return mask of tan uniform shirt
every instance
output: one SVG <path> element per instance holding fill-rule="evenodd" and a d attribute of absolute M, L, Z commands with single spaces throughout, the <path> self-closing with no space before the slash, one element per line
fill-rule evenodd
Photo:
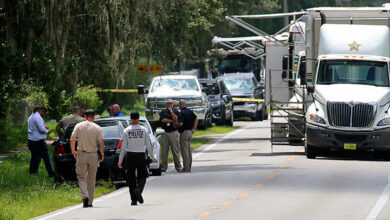
<path fill-rule="evenodd" d="M 77 124 L 74 129 L 72 135 L 75 135 L 78 140 L 78 151 L 95 152 L 99 151 L 98 150 L 97 145 L 97 140 L 102 139 L 103 139 L 102 131 L 101 127 L 93 122 L 85 121 Z"/>
<path fill-rule="evenodd" d="M 62 118 L 59 122 L 56 127 L 57 134 L 61 137 L 62 133 L 61 129 L 65 128 L 67 125 L 72 124 L 76 124 L 82 121 L 85 121 L 85 118 L 83 118 L 77 115 L 72 115 L 74 114 L 67 116 L 66 116 Z"/>

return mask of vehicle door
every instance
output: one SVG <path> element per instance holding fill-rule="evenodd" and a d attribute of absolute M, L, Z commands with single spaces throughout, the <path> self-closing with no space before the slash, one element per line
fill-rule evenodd
<path fill-rule="evenodd" d="M 220 87 L 220 92 L 221 100 L 223 103 L 225 107 L 225 112 L 226 118 L 232 117 L 229 115 L 232 114 L 232 97 L 224 82 L 221 80 L 219 80 L 218 83 L 219 89 Z"/>

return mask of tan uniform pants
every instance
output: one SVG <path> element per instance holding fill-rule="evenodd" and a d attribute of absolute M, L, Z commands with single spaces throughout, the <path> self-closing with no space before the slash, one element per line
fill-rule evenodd
<path fill-rule="evenodd" d="M 81 195 L 82 193 L 82 198 L 88 198 L 89 200 L 89 205 L 91 205 L 93 201 L 94 197 L 95 186 L 97 169 L 98 167 L 98 156 L 97 152 L 82 152 L 78 151 L 76 163 L 76 172 L 80 189 Z"/>
<path fill-rule="evenodd" d="M 164 133 L 162 136 L 162 169 L 167 169 L 168 165 L 168 158 L 169 146 L 171 147 L 174 163 L 176 170 L 182 169 L 181 168 L 180 158 L 179 151 L 179 138 L 178 131 L 173 131 L 175 132 Z"/>
<path fill-rule="evenodd" d="M 183 160 L 184 170 L 187 171 L 191 171 L 192 163 L 192 154 L 191 147 L 192 131 L 190 130 L 185 130 L 184 132 L 180 133 L 180 145 L 181 153 Z"/>

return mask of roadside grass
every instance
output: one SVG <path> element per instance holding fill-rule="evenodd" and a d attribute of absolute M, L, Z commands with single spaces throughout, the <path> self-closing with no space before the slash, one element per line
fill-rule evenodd
<path fill-rule="evenodd" d="M 66 182 L 60 185 L 56 185 L 53 179 L 48 177 L 43 161 L 41 161 L 38 175 L 30 175 L 28 172 L 29 168 L 30 152 L 22 152 L 13 155 L 0 164 L 0 220 L 17 219 L 26 219 L 41 215 L 69 206 L 81 203 L 81 196 L 77 182 Z M 116 190 L 114 185 L 109 182 L 98 181 L 95 193 L 95 198 Z"/>
<path fill-rule="evenodd" d="M 209 134 L 218 134 L 227 133 L 236 129 L 240 127 L 238 126 L 232 126 L 234 127 L 228 126 L 213 126 L 203 130 L 196 130 L 194 134 L 194 136 L 197 136 Z"/>
<path fill-rule="evenodd" d="M 58 138 L 58 133 L 57 135 L 56 128 L 57 122 L 52 122 L 49 121 L 45 123 L 50 127 L 48 128 L 52 131 L 51 133 L 47 135 L 47 139 L 54 139 Z"/>

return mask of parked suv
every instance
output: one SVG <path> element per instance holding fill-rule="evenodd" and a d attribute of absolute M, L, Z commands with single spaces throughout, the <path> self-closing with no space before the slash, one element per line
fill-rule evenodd
<path fill-rule="evenodd" d="M 227 88 L 230 92 L 233 98 L 233 106 L 234 118 L 243 117 L 249 116 L 253 121 L 267 119 L 268 115 L 267 109 L 264 103 L 265 102 L 251 101 L 248 99 L 263 99 L 265 93 L 263 85 L 259 84 L 256 80 L 255 76 L 251 73 L 236 73 L 232 74 L 226 74 L 217 78 L 218 80 L 223 81 Z"/>
<path fill-rule="evenodd" d="M 154 131 L 159 125 L 159 113 L 167 107 L 165 103 L 167 99 L 172 99 L 179 103 L 180 99 L 184 99 L 188 108 L 194 111 L 199 120 L 198 128 L 206 128 L 211 121 L 211 114 L 206 114 L 209 112 L 206 94 L 203 92 L 196 76 L 188 75 L 167 75 L 163 76 L 159 76 L 154 78 L 150 86 L 149 92 L 139 88 L 139 94 L 147 93 L 145 101 L 145 110 L 146 116 Z"/>
<path fill-rule="evenodd" d="M 201 78 L 199 81 L 205 91 L 206 92 L 211 111 L 212 121 L 218 125 L 222 125 L 226 124 L 233 127 L 233 106 L 232 97 L 224 82 L 222 80 L 210 79 Z"/>

